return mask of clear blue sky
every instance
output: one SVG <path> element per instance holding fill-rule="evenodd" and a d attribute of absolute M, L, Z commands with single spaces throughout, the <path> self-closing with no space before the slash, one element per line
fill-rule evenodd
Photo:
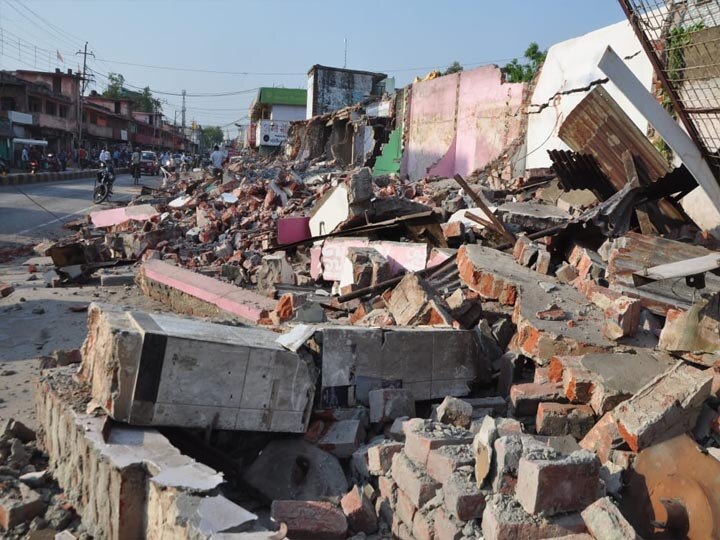
<path fill-rule="evenodd" d="M 0 0 L 0 68 L 11 70 L 20 67 L 41 69 L 77 67 L 82 58 L 73 54 L 87 41 L 96 58 L 88 63 L 98 74 L 94 88 L 101 92 L 105 86 L 104 73 L 121 72 L 129 84 L 160 91 L 195 94 L 234 92 L 264 86 L 306 87 L 306 71 L 314 64 L 343 66 L 344 37 L 348 40 L 348 68 L 385 72 L 396 77 L 398 88 L 434 68 L 443 68 L 457 59 L 467 68 L 486 63 L 503 64 L 513 57 L 520 57 L 529 42 L 536 41 L 542 48 L 625 19 L 617 0 L 397 0 L 350 2 L 339 0 L 79 0 Z M 253 92 L 232 96 L 187 98 L 188 122 L 193 118 L 203 124 L 225 125 L 246 116 Z M 119 62 L 136 64 L 247 73 L 253 74 L 212 74 L 123 65 Z M 181 97 L 157 95 L 167 100 L 163 111 L 171 118 L 180 107 Z M 59 50 L 64 62 L 58 61 L 55 51 Z"/>

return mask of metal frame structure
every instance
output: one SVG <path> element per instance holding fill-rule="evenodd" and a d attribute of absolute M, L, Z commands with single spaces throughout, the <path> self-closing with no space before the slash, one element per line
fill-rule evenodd
<path fill-rule="evenodd" d="M 720 0 L 618 0 L 651 62 L 670 105 L 711 168 L 716 179 L 720 180 Z"/>

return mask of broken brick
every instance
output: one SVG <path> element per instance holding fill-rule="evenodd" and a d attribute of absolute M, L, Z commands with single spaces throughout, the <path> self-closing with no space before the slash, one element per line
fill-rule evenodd
<path fill-rule="evenodd" d="M 545 402 L 566 403 L 567 399 L 565 396 L 561 385 L 552 382 L 543 384 L 528 383 L 512 385 L 510 392 L 510 399 L 515 411 L 516 416 L 534 416 L 537 412 L 538 407 L 540 403 Z"/>
<path fill-rule="evenodd" d="M 347 520 L 342 511 L 330 503 L 317 501 L 274 500 L 271 506 L 271 517 L 278 524 L 283 523 L 287 524 L 287 534 L 294 539 L 303 540 L 341 540 L 346 537 L 348 528 Z"/>
<path fill-rule="evenodd" d="M 538 407 L 536 419 L 536 429 L 538 434 L 545 435 L 570 435 L 577 439 L 582 439 L 593 426 L 595 422 L 594 412 L 591 406 L 554 403 L 540 403 Z"/>
<path fill-rule="evenodd" d="M 350 529 L 356 533 L 362 532 L 370 534 L 376 532 L 378 527 L 377 518 L 375 511 L 371 502 L 359 486 L 354 486 L 340 501 L 342 509 L 345 514 Z"/>

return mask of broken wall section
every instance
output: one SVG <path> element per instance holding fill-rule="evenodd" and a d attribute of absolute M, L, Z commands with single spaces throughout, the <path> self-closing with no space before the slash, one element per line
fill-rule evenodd
<path fill-rule="evenodd" d="M 458 174 L 466 175 L 484 167 L 501 156 L 507 147 L 521 135 L 523 97 L 527 86 L 522 83 L 503 83 L 500 69 L 496 66 L 484 66 L 475 69 L 412 84 L 409 111 L 406 120 L 407 139 L 402 161 L 401 174 L 407 175 L 412 182 L 428 175 L 451 176 Z"/>

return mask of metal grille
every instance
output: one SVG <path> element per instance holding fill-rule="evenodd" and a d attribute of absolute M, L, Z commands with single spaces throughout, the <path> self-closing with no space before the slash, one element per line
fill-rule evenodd
<path fill-rule="evenodd" d="M 716 177 L 720 178 L 720 0 L 619 0 L 625 12 L 648 55 L 665 90 L 666 105 L 672 107 L 690 135 L 703 153 Z"/>

